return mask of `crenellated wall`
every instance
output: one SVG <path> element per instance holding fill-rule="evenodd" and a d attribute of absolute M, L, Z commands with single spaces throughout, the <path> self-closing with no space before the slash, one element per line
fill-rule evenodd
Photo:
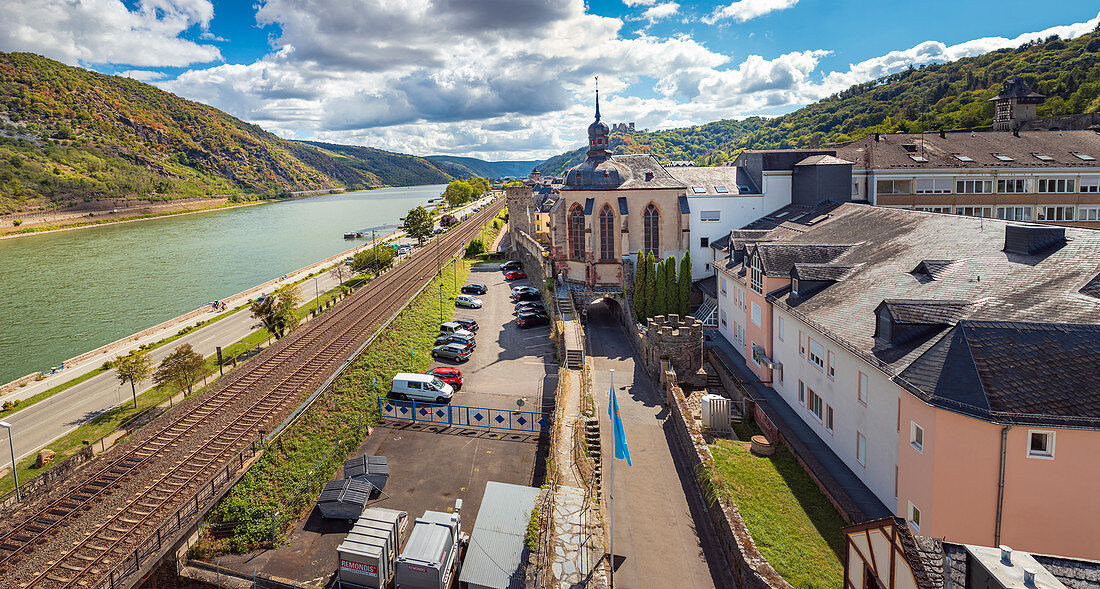
<path fill-rule="evenodd" d="M 702 368 L 703 350 L 703 324 L 692 315 L 681 319 L 678 314 L 656 316 L 648 319 L 646 329 L 642 338 L 642 353 L 647 365 L 654 369 L 658 367 L 662 358 L 667 358 L 682 382 L 692 382 Z"/>

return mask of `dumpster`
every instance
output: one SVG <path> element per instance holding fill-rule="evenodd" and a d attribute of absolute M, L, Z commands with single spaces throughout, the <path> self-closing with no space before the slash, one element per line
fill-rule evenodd
<path fill-rule="evenodd" d="M 317 506 L 320 510 L 322 517 L 330 519 L 346 519 L 350 521 L 356 521 L 361 514 L 374 489 L 369 482 L 350 479 L 331 481 L 326 483 L 317 500 Z"/>
<path fill-rule="evenodd" d="M 396 589 L 449 589 L 458 563 L 459 536 L 461 531 L 459 511 L 461 503 L 458 503 L 454 514 L 430 511 L 426 511 L 422 517 L 416 519 L 407 543 L 396 563 Z"/>
<path fill-rule="evenodd" d="M 339 566 L 338 571 L 338 583 L 341 589 L 354 589 L 361 588 L 374 589 L 388 586 L 394 573 L 397 554 L 400 549 L 407 519 L 407 512 L 381 508 L 366 508 L 343 542 L 337 547 Z"/>
<path fill-rule="evenodd" d="M 344 464 L 344 478 L 369 481 L 376 489 L 383 490 L 389 476 L 388 462 L 386 456 L 370 456 L 364 455 L 347 460 Z"/>

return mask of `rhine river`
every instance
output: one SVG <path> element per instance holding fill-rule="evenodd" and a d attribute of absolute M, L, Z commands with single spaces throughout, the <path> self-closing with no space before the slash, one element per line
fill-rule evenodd
<path fill-rule="evenodd" d="M 408 210 L 442 194 L 443 184 L 353 192 L 268 203 L 259 205 L 0 240 L 0 384 L 58 364 L 77 355 L 333 255 L 364 242 L 343 240 L 343 232 L 399 222 Z"/>

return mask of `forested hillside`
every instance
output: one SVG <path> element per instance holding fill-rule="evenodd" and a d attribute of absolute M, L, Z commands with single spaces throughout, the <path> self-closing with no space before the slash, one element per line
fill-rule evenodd
<path fill-rule="evenodd" d="M 368 147 L 355 146 L 309 141 L 292 142 L 304 148 L 313 148 L 339 164 L 379 178 L 382 183 L 393 186 L 403 186 L 421 184 L 443 184 L 449 182 L 457 175 L 434 162 L 422 157 L 395 153 Z"/>
<path fill-rule="evenodd" d="M 999 92 L 1004 81 L 1016 74 L 1034 90 L 1048 97 L 1038 110 L 1039 117 L 1100 111 L 1100 31 L 1070 40 L 1055 37 L 952 62 L 911 69 L 853 87 L 791 113 L 768 120 L 723 121 L 695 127 L 629 135 L 614 132 L 611 143 L 615 153 L 652 153 L 661 161 L 692 160 L 701 165 L 713 165 L 732 160 L 745 149 L 803 148 L 845 142 L 877 132 L 901 132 L 990 128 L 994 108 L 988 100 Z M 547 159 L 538 167 L 543 173 L 558 174 L 583 159 L 584 148 Z"/>
<path fill-rule="evenodd" d="M 525 177 L 541 162 L 537 160 L 521 160 L 487 161 L 475 158 L 443 155 L 431 155 L 424 158 L 444 166 L 453 175 L 460 177 L 479 177 L 486 178 Z"/>

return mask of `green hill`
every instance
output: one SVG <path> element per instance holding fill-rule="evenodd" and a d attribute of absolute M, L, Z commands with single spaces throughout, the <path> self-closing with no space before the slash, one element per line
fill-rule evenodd
<path fill-rule="evenodd" d="M 856 86 L 788 114 L 768 120 L 753 118 L 738 122 L 729 120 L 700 126 L 647 133 L 612 133 L 611 143 L 614 153 L 653 153 L 660 161 L 692 160 L 701 165 L 713 165 L 732 160 L 744 149 L 806 148 L 850 141 L 877 132 L 901 132 L 990 128 L 994 109 L 988 100 L 999 92 L 1004 81 L 1016 74 L 1034 90 L 1049 97 L 1038 109 L 1039 117 L 1100 111 L 1100 32 L 1095 32 L 1068 41 L 1055 37 L 952 62 L 913 68 Z M 544 174 L 558 174 L 583 160 L 584 147 L 546 160 L 538 167 Z"/>
<path fill-rule="evenodd" d="M 514 178 L 527 176 L 540 162 L 536 160 L 527 161 L 523 160 L 487 161 L 475 158 L 439 155 L 426 156 L 424 158 L 445 166 L 451 174 L 460 177 L 504 178 L 509 177 Z"/>
<path fill-rule="evenodd" d="M 50 208 L 99 199 L 125 198 L 166 201 L 179 198 L 225 196 L 238 200 L 275 197 L 289 191 L 338 187 L 355 188 L 448 182 L 453 176 L 423 158 L 364 148 L 355 148 L 288 141 L 207 105 L 187 100 L 132 79 L 101 74 L 27 53 L 0 53 L 0 213 Z"/>

